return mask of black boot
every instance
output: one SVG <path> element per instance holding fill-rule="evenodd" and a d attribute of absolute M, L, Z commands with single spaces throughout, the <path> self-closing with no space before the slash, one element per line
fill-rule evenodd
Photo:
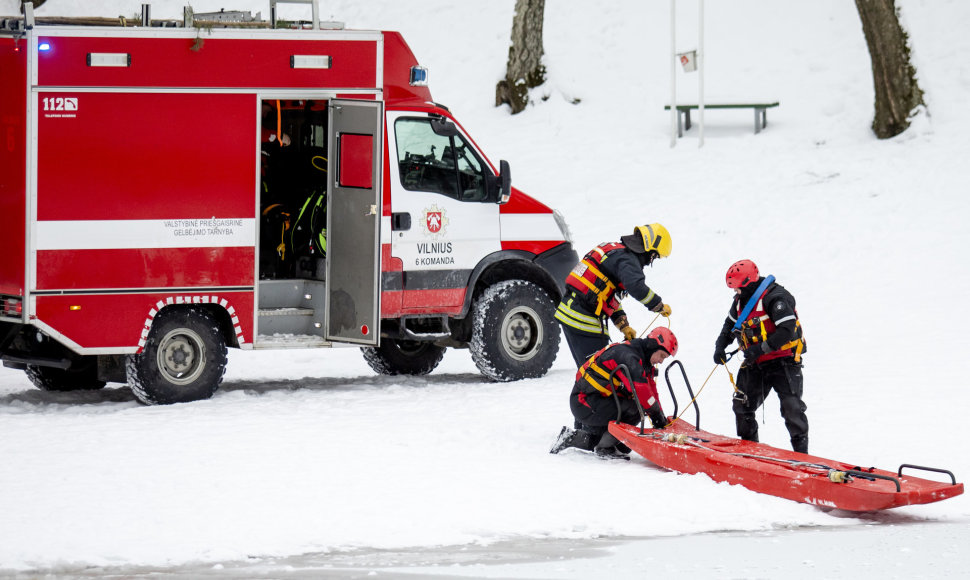
<path fill-rule="evenodd" d="M 594 449 L 596 456 L 602 459 L 615 459 L 630 460 L 630 455 L 619 450 L 618 446 L 614 446 L 610 447 L 598 447 Z"/>
<path fill-rule="evenodd" d="M 799 435 L 791 437 L 791 441 L 792 447 L 794 451 L 807 454 L 808 452 L 808 435 Z"/>
<path fill-rule="evenodd" d="M 588 451 L 593 450 L 594 445 L 592 439 L 592 434 L 585 430 L 575 430 L 564 426 L 556 440 L 549 453 L 556 454 L 568 448 L 573 447 Z"/>
<path fill-rule="evenodd" d="M 563 426 L 553 445 L 550 450 L 550 454 L 557 454 L 568 447 L 570 441 L 574 435 L 575 430 L 571 429 L 566 426 Z"/>
<path fill-rule="evenodd" d="M 624 445 L 614 436 L 611 433 L 607 432 L 602 435 L 599 441 L 594 447 L 594 451 L 599 457 L 609 459 L 625 459 L 630 460 L 629 456 L 630 448 Z"/>

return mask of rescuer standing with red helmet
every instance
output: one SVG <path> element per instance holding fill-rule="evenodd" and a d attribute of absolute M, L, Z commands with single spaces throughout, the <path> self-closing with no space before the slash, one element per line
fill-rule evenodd
<path fill-rule="evenodd" d="M 557 453 L 569 447 L 574 447 L 604 456 L 625 456 L 630 450 L 608 432 L 608 423 L 612 421 L 635 425 L 640 422 L 639 409 L 634 399 L 634 392 L 655 428 L 665 428 L 667 420 L 659 401 L 655 378 L 658 373 L 656 366 L 660 364 L 669 356 L 675 356 L 678 349 L 677 339 L 669 329 L 661 327 L 653 330 L 643 339 L 636 338 L 608 346 L 593 354 L 578 370 L 574 387 L 570 396 L 570 408 L 575 420 L 575 430 L 564 426 L 550 452 Z M 621 371 L 615 373 L 611 382 L 610 374 L 622 364 L 627 368 L 631 376 Z"/>
<path fill-rule="evenodd" d="M 631 235 L 622 236 L 620 242 L 604 243 L 594 248 L 579 262 L 566 279 L 566 290 L 554 317 L 560 321 L 571 352 L 577 367 L 581 367 L 589 356 L 611 343 L 606 319 L 611 319 L 627 340 L 637 338 L 637 332 L 629 323 L 620 301 L 627 294 L 652 311 L 667 317 L 672 311 L 660 296 L 646 285 L 642 269 L 657 259 L 669 257 L 672 247 L 670 235 L 666 228 L 658 223 L 636 227 Z"/>
<path fill-rule="evenodd" d="M 729 268 L 726 275 L 727 286 L 735 291 L 734 300 L 716 341 L 714 359 L 717 364 L 724 364 L 727 359 L 725 351 L 734 337 L 737 341 L 745 359 L 738 373 L 737 390 L 733 403 L 736 420 L 737 435 L 744 440 L 759 441 L 756 410 L 762 405 L 768 392 L 773 388 L 780 399 L 782 416 L 788 429 L 793 451 L 808 453 L 808 421 L 805 412 L 807 408 L 802 399 L 803 385 L 801 356 L 806 349 L 793 295 L 775 281 L 773 276 L 761 277 L 755 262 L 741 259 Z"/>

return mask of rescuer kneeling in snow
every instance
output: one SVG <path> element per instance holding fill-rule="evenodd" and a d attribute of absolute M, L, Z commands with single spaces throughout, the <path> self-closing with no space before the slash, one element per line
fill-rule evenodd
<path fill-rule="evenodd" d="M 632 235 L 621 236 L 621 242 L 603 243 L 593 249 L 583 258 L 566 278 L 566 291 L 554 316 L 561 323 L 572 355 L 577 366 L 582 366 L 589 356 L 610 344 L 610 339 L 607 318 L 611 319 L 627 340 L 637 338 L 637 332 L 629 323 L 620 301 L 627 293 L 650 310 L 668 317 L 672 310 L 645 282 L 643 269 L 657 259 L 669 257 L 672 247 L 670 234 L 663 225 L 655 223 L 636 227 Z"/>
<path fill-rule="evenodd" d="M 773 388 L 780 399 L 780 409 L 789 433 L 793 451 L 808 453 L 808 421 L 805 412 L 808 406 L 802 401 L 803 380 L 801 359 L 805 346 L 793 296 L 770 276 L 760 278 L 757 266 L 751 260 L 741 260 L 730 266 L 726 275 L 727 286 L 735 290 L 735 297 L 716 342 L 714 359 L 717 364 L 724 364 L 727 359 L 725 351 L 734 336 L 743 352 L 744 361 L 738 373 L 737 388 L 733 404 L 736 421 L 737 435 L 744 440 L 759 441 L 756 410 L 762 405 L 768 392 Z"/>
<path fill-rule="evenodd" d="M 667 357 L 676 355 L 678 344 L 675 335 L 667 328 L 656 328 L 643 339 L 638 338 L 610 345 L 593 354 L 577 372 L 575 385 L 570 396 L 570 407 L 578 429 L 563 428 L 550 453 L 557 453 L 569 447 L 574 447 L 606 456 L 624 456 L 631 451 L 608 432 L 608 423 L 618 419 L 623 423 L 635 425 L 641 421 L 639 410 L 633 396 L 634 391 L 655 429 L 662 428 L 668 424 L 658 398 L 655 378 L 658 372 L 655 367 L 663 362 Z M 611 383 L 609 374 L 621 364 L 626 366 L 632 376 L 628 377 L 623 371 L 616 372 Z M 618 394 L 619 410 L 614 394 Z"/>

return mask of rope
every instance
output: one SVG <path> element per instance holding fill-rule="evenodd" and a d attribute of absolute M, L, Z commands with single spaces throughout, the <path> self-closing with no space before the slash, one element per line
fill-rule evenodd
<path fill-rule="evenodd" d="M 792 467 L 796 467 L 807 468 L 826 472 L 829 480 L 836 483 L 845 483 L 849 482 L 853 479 L 847 472 L 822 464 L 758 455 L 747 453 L 729 453 L 722 451 L 720 452 L 739 457 L 771 462 L 784 463 Z M 688 441 L 688 444 L 694 445 L 708 451 L 719 451 L 721 450 L 711 449 L 693 441 Z"/>
<path fill-rule="evenodd" d="M 725 363 L 724 367 L 729 376 L 729 380 L 731 384 L 734 391 L 734 396 L 738 397 L 746 401 L 747 397 L 746 394 L 742 392 L 737 388 L 733 375 Z"/>
<path fill-rule="evenodd" d="M 680 419 L 683 415 L 697 399 L 716 370 L 719 364 L 716 364 L 694 396 L 677 417 L 672 420 L 671 424 Z M 737 388 L 733 375 L 725 362 L 723 365 L 729 376 L 729 379 L 736 396 L 745 397 L 747 396 Z"/>
<path fill-rule="evenodd" d="M 872 479 L 879 476 L 868 476 L 855 470 L 842 470 L 823 464 L 738 452 L 730 452 L 705 446 L 700 442 L 707 442 L 707 440 L 691 436 L 685 433 L 665 433 L 661 434 L 653 433 L 650 438 L 678 445 L 690 445 L 709 452 L 722 453 L 733 456 L 757 460 L 782 463 L 794 468 L 805 468 L 824 472 L 828 480 L 834 483 L 851 483 L 854 475 L 867 479 Z"/>
<path fill-rule="evenodd" d="M 649 330 L 660 316 L 660 313 L 657 313 L 657 314 L 654 318 L 641 333 L 638 338 L 641 338 L 646 335 Z M 668 329 L 670 326 L 670 322 L 669 318 L 667 319 L 668 323 Z"/>
<path fill-rule="evenodd" d="M 682 416 L 690 407 L 700 395 L 709 380 L 716 370 L 717 366 L 716 364 L 696 394 L 680 413 L 671 423 L 672 424 L 681 418 Z M 732 385 L 733 383 L 733 377 L 732 379 Z"/>

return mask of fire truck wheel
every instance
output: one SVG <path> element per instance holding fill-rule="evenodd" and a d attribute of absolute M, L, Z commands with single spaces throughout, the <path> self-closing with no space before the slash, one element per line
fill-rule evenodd
<path fill-rule="evenodd" d="M 86 356 L 74 361 L 70 369 L 62 369 L 50 367 L 28 366 L 25 371 L 28 378 L 37 388 L 47 391 L 57 391 L 94 390 L 102 388 L 107 384 L 103 381 L 99 381 L 97 377 L 97 356 Z"/>
<path fill-rule="evenodd" d="M 368 364 L 376 373 L 384 375 L 426 375 L 436 368 L 442 359 L 446 349 L 428 342 L 392 339 L 382 339 L 379 347 L 365 347 L 361 349 L 364 358 Z"/>
<path fill-rule="evenodd" d="M 203 310 L 178 308 L 161 311 L 155 318 L 142 353 L 127 357 L 126 368 L 129 387 L 138 399 L 145 404 L 168 404 L 208 399 L 213 395 L 222 381 L 227 362 L 227 352 L 225 340 L 214 317 Z"/>
<path fill-rule="evenodd" d="M 478 299 L 473 308 L 473 328 L 470 349 L 473 359 L 482 374 L 493 380 L 503 382 L 544 376 L 556 358 L 560 341 L 559 327 L 554 318 L 555 302 L 543 289 L 532 283 L 520 280 L 512 280 L 496 284 L 488 288 Z"/>

